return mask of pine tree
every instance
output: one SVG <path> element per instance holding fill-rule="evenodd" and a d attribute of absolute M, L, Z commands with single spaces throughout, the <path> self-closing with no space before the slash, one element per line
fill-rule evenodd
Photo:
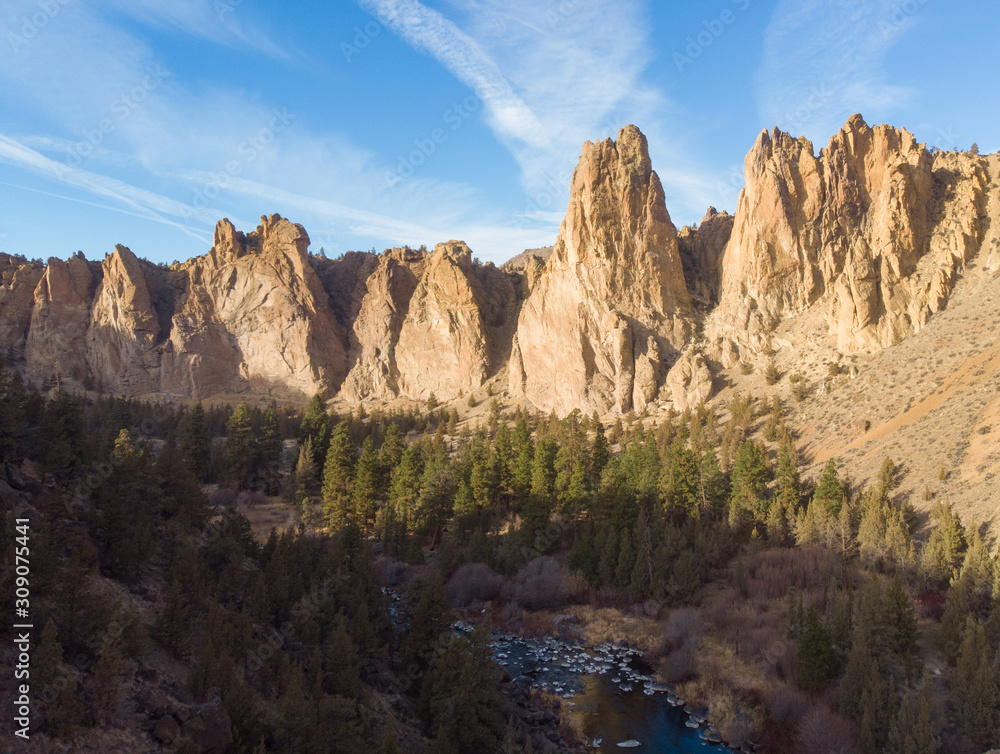
<path fill-rule="evenodd" d="M 697 516 L 700 501 L 701 483 L 699 470 L 693 452 L 680 443 L 676 442 L 669 448 L 667 462 L 663 465 L 660 477 L 660 491 L 668 508 L 682 516 Z"/>
<path fill-rule="evenodd" d="M 631 583 L 632 572 L 635 566 L 635 553 L 633 547 L 631 534 L 627 528 L 622 530 L 619 543 L 615 573 L 615 585 L 620 592 L 625 593 L 628 589 Z"/>
<path fill-rule="evenodd" d="M 447 628 L 451 619 L 451 610 L 446 597 L 444 582 L 439 571 L 433 570 L 424 577 L 412 583 L 410 599 L 412 605 L 410 629 L 403 638 L 402 655 L 407 677 L 417 682 L 419 691 L 420 679 L 432 655 L 434 647 L 438 646 L 438 638 Z"/>
<path fill-rule="evenodd" d="M 280 474 L 281 464 L 284 453 L 284 443 L 281 435 L 276 404 L 272 403 L 265 411 L 262 419 L 260 444 L 258 450 L 258 457 L 257 462 L 260 469 L 260 475 L 265 493 L 272 495 L 277 494 L 280 490 Z"/>
<path fill-rule="evenodd" d="M 836 662 L 830 637 L 823 625 L 816 607 L 811 605 L 807 612 L 803 629 L 798 645 L 797 659 L 798 679 L 799 685 L 805 690 L 815 692 L 823 688 L 836 675 Z"/>
<path fill-rule="evenodd" d="M 443 446 L 438 446 L 425 464 L 419 487 L 420 494 L 416 516 L 421 530 L 432 535 L 431 550 L 436 548 L 448 519 L 452 516 L 455 484 L 453 470 L 447 451 Z"/>
<path fill-rule="evenodd" d="M 116 716 L 121 700 L 123 679 L 130 674 L 132 664 L 125 655 L 121 632 L 116 622 L 112 622 L 104 632 L 99 657 L 92 670 L 93 693 L 99 715 L 107 722 Z"/>
<path fill-rule="evenodd" d="M 300 426 L 300 446 L 304 444 L 307 439 L 312 438 L 312 446 L 315 452 L 314 461 L 317 467 L 322 467 L 327 454 L 330 440 L 330 431 L 329 420 L 324 403 L 320 395 L 315 394 L 309 403 Z"/>
<path fill-rule="evenodd" d="M 391 480 L 391 475 L 399 464 L 406 446 L 401 432 L 397 423 L 393 420 L 386 429 L 385 436 L 379 449 L 379 460 L 381 471 L 381 478 L 385 492 Z"/>
<path fill-rule="evenodd" d="M 652 587 L 653 573 L 653 550 L 650 530 L 645 510 L 640 510 L 635 527 L 633 538 L 635 553 L 635 560 L 631 575 L 628 593 L 630 598 L 637 601 L 642 600 L 649 596 Z"/>
<path fill-rule="evenodd" d="M 83 418 L 78 402 L 60 388 L 44 406 L 37 433 L 38 448 L 43 474 L 43 482 L 45 475 L 52 474 L 58 479 L 68 478 L 87 460 L 86 456 Z"/>
<path fill-rule="evenodd" d="M 513 469 L 513 494 L 515 510 L 519 510 L 526 503 L 531 490 L 534 463 L 535 447 L 526 420 L 522 418 L 516 423 L 513 441 L 513 449 L 516 454 L 516 458 Z"/>
<path fill-rule="evenodd" d="M 555 459 L 557 451 L 557 442 L 552 438 L 543 438 L 538 443 L 535 450 L 531 481 L 531 495 L 551 504 L 553 500 L 555 477 Z"/>
<path fill-rule="evenodd" d="M 189 634 L 189 604 L 182 585 L 179 581 L 174 580 L 167 591 L 164 610 L 157 619 L 153 631 L 154 636 L 176 655 L 182 650 Z"/>
<path fill-rule="evenodd" d="M 984 652 L 985 640 L 982 626 L 977 621 L 974 629 L 971 625 L 966 631 L 966 636 L 953 684 L 954 690 L 960 701 L 960 718 L 966 734 L 981 747 L 987 747 L 995 743 L 1000 730 L 1000 653 L 993 662 L 987 660 L 988 655 Z M 974 667 L 966 667 L 966 657 L 967 649 L 973 656 Z"/>
<path fill-rule="evenodd" d="M 513 493 L 513 482 L 514 464 L 516 459 L 511 432 L 506 423 L 500 423 L 497 429 L 494 442 L 494 453 L 492 457 L 492 464 L 491 475 L 496 485 L 498 494 L 504 504 L 508 504 Z"/>
<path fill-rule="evenodd" d="M 766 518 L 768 503 L 766 496 L 768 476 L 766 453 L 763 447 L 754 441 L 747 441 L 740 446 L 732 472 L 731 506 L 736 515 L 735 524 L 740 525 L 745 517 L 752 521 L 763 522 Z"/>
<path fill-rule="evenodd" d="M 340 614 L 335 629 L 324 647 L 323 684 L 326 693 L 339 695 L 351 698 L 356 697 L 361 687 L 358 650 L 348 631 L 344 615 Z"/>
<path fill-rule="evenodd" d="M 674 561 L 666 587 L 667 594 L 674 600 L 682 604 L 689 601 L 694 595 L 701 583 L 701 573 L 696 562 L 694 553 L 689 549 L 684 549 L 679 553 Z"/>
<path fill-rule="evenodd" d="M 243 401 L 234 410 L 227 423 L 227 436 L 224 447 L 224 453 L 227 468 L 226 479 L 227 484 L 234 489 L 245 489 L 252 485 L 258 460 L 258 451 L 249 408 Z"/>
<path fill-rule="evenodd" d="M 844 499 L 845 491 L 837 475 L 837 464 L 836 459 L 830 458 L 827 463 L 820 477 L 813 495 L 812 503 L 822 505 L 833 516 L 838 516 Z"/>
<path fill-rule="evenodd" d="M 917 622 L 913 603 L 903 586 L 898 572 L 886 592 L 886 596 L 889 624 L 892 633 L 891 640 L 894 651 L 901 656 L 908 656 L 915 646 L 917 637 Z"/>
<path fill-rule="evenodd" d="M 351 486 L 351 493 L 356 523 L 365 531 L 371 531 L 380 507 L 379 492 L 381 488 L 381 466 L 371 436 L 363 441 L 361 454 L 357 462 Z"/>
<path fill-rule="evenodd" d="M 597 418 L 596 413 L 592 420 L 595 430 L 595 435 L 590 454 L 589 475 L 589 481 L 592 487 L 596 487 L 607 464 L 610 456 L 608 441 L 603 426 Z"/>
<path fill-rule="evenodd" d="M 615 575 L 618 562 L 620 537 L 618 532 L 612 527 L 601 527 L 596 545 L 600 546 L 597 572 L 600 584 L 605 587 L 615 587 Z M 603 538 L 603 546 L 601 546 Z"/>
<path fill-rule="evenodd" d="M 296 490 L 302 488 L 306 496 L 315 496 L 319 491 L 319 482 L 317 466 L 314 459 L 315 455 L 313 447 L 312 437 L 307 437 L 300 449 L 290 485 Z"/>
<path fill-rule="evenodd" d="M 397 522 L 399 527 L 398 535 L 402 537 L 413 528 L 420 496 L 420 484 L 423 471 L 423 466 L 419 453 L 412 446 L 406 448 L 403 452 L 399 463 L 392 472 L 387 502 L 387 506 L 393 510 L 393 520 Z"/>
<path fill-rule="evenodd" d="M 197 402 L 192 407 L 188 414 L 181 443 L 181 450 L 185 460 L 199 482 L 206 482 L 209 469 L 209 460 L 211 456 L 211 443 L 205 425 L 204 413 L 201 402 Z"/>
<path fill-rule="evenodd" d="M 468 637 L 454 637 L 448 645 L 446 651 L 434 659 L 422 686 L 421 705 L 430 728 L 437 732 L 437 751 L 498 751 L 504 736 L 504 721 L 500 713 L 504 705 L 504 699 L 499 690 L 500 674 L 490 652 L 488 623 L 483 622 L 478 625 Z"/>
<path fill-rule="evenodd" d="M 713 447 L 709 446 L 702 460 L 700 472 L 700 486 L 703 516 L 707 516 L 713 519 L 718 519 L 724 511 L 727 495 L 726 482 Z"/>
<path fill-rule="evenodd" d="M 354 518 L 353 502 L 350 495 L 354 472 L 356 455 L 355 447 L 351 439 L 349 424 L 342 420 L 334 429 L 324 465 L 324 473 L 322 489 L 324 512 L 328 526 L 333 530 L 339 530 Z"/>
<path fill-rule="evenodd" d="M 798 511 L 801 483 L 798 467 L 797 453 L 791 442 L 783 442 L 779 448 L 776 475 L 776 484 L 774 504 L 783 509 L 788 520 L 793 520 Z"/>
<path fill-rule="evenodd" d="M 386 725 L 386 730 L 379 750 L 379 754 L 401 754 L 397 737 L 395 717 L 391 712 L 388 713 Z"/>

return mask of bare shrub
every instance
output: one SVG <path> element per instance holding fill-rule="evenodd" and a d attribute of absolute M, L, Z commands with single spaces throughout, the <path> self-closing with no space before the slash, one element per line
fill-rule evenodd
<path fill-rule="evenodd" d="M 724 595 L 719 598 L 708 610 L 707 616 L 710 623 L 718 630 L 725 630 L 730 624 L 733 618 L 732 614 L 735 597 L 733 591 L 727 591 Z"/>
<path fill-rule="evenodd" d="M 520 604 L 515 600 L 506 603 L 503 608 L 501 615 L 502 620 L 506 625 L 520 617 L 522 608 Z"/>
<path fill-rule="evenodd" d="M 783 598 L 791 588 L 804 592 L 822 588 L 830 582 L 831 577 L 836 576 L 838 566 L 827 550 L 818 546 L 791 549 L 777 548 L 764 550 L 748 555 L 744 562 L 748 597 L 754 600 Z"/>
<path fill-rule="evenodd" d="M 382 558 L 377 563 L 383 582 L 387 587 L 394 587 L 406 581 L 407 571 L 411 568 L 404 563 L 386 558 Z"/>
<path fill-rule="evenodd" d="M 236 502 L 237 507 L 241 507 L 263 505 L 268 502 L 268 498 L 263 492 L 255 490 L 254 491 L 244 490 L 238 494 Z"/>
<path fill-rule="evenodd" d="M 767 702 L 769 714 L 780 729 L 787 730 L 792 730 L 796 728 L 810 708 L 810 703 L 801 693 L 791 687 L 783 687 L 773 691 L 769 696 Z"/>
<path fill-rule="evenodd" d="M 235 490 L 224 488 L 219 488 L 208 495 L 208 502 L 210 506 L 227 508 L 235 506 L 239 493 Z"/>
<path fill-rule="evenodd" d="M 660 653 L 663 657 L 660 666 L 661 672 L 668 682 L 679 682 L 694 677 L 697 673 L 697 654 L 704 625 L 699 611 L 693 608 L 682 608 L 671 612 L 664 627 L 662 647 Z"/>
<path fill-rule="evenodd" d="M 559 563 L 553 557 L 540 557 L 530 562 L 516 575 L 518 601 L 530 610 L 559 607 L 565 604 L 567 598 L 566 575 Z"/>
<path fill-rule="evenodd" d="M 675 646 L 700 638 L 704 626 L 699 611 L 693 608 L 683 608 L 672 611 L 664 627 L 664 637 L 665 641 Z"/>
<path fill-rule="evenodd" d="M 855 754 L 858 750 L 852 726 L 848 721 L 824 708 L 815 708 L 804 716 L 798 728 L 798 752 L 813 754 Z"/>
<path fill-rule="evenodd" d="M 740 657 L 746 661 L 751 663 L 763 660 L 765 664 L 772 667 L 775 660 L 786 652 L 787 648 L 783 639 L 783 632 L 772 627 L 764 626 L 741 631 L 737 646 Z"/>
<path fill-rule="evenodd" d="M 566 578 L 566 588 L 568 599 L 575 604 L 580 604 L 589 602 L 592 590 L 589 583 L 584 575 L 578 572 L 572 572 Z"/>
<path fill-rule="evenodd" d="M 697 653 L 696 642 L 688 642 L 669 652 L 661 662 L 659 671 L 668 683 L 675 683 L 687 680 L 697 675 Z"/>
<path fill-rule="evenodd" d="M 496 576 L 492 571 L 489 566 L 483 563 L 468 563 L 459 567 L 448 582 L 447 589 L 447 596 L 450 604 L 457 608 L 466 606 L 475 601 L 482 602 L 494 600 L 500 591 L 500 585 L 501 577 Z"/>

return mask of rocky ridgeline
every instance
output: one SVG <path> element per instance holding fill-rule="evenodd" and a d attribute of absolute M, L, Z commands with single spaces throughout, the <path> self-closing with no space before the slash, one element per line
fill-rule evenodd
<path fill-rule="evenodd" d="M 867 124 L 855 115 L 817 156 L 810 142 L 776 130 L 762 133 L 747 156 L 744 187 L 734 216 L 711 209 L 698 227 L 675 229 L 641 131 L 629 125 L 614 139 L 584 144 L 567 211 L 554 247 L 520 255 L 503 267 L 475 264 L 471 250 L 460 240 L 440 244 L 431 252 L 402 248 L 375 254 L 351 252 L 335 260 L 309 256 L 306 230 L 277 215 L 263 218 L 255 231 L 244 234 L 222 219 L 208 254 L 169 267 L 151 264 L 120 245 L 99 264 L 78 256 L 41 265 L 0 254 L 0 346 L 38 385 L 54 379 L 128 395 L 199 399 L 227 393 L 301 399 L 316 393 L 352 401 L 455 399 L 490 383 L 543 410 L 564 414 L 576 408 L 607 415 L 670 405 L 681 411 L 712 395 L 714 370 L 759 356 L 770 347 L 770 335 L 781 322 L 819 311 L 843 354 L 879 350 L 920 329 L 945 306 L 959 273 L 974 260 L 989 271 L 1000 267 L 1000 155 L 929 151 L 904 130 Z"/>

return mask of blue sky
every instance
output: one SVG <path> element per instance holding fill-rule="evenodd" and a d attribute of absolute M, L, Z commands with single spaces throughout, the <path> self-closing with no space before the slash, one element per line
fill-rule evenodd
<path fill-rule="evenodd" d="M 1000 108 L 995 82 L 1000 63 L 996 6 L 983 0 L 660 0 L 372 0 L 282 3 L 263 0 L 3 0 L 0 15 L 0 250 L 34 257 L 68 256 L 78 249 L 98 260 L 120 242 L 150 260 L 168 262 L 206 252 L 216 220 L 228 216 L 241 229 L 252 230 L 261 214 L 277 212 L 305 225 L 315 250 L 334 256 L 344 251 L 464 239 L 481 259 L 501 262 L 521 250 L 553 243 L 565 210 L 569 180 L 584 140 L 613 136 L 627 122 L 645 132 L 676 225 L 699 221 L 708 205 L 735 210 L 744 156 L 761 129 L 776 126 L 812 139 L 817 151 L 854 111 L 873 123 L 890 122 L 941 148 L 1000 150 Z"/>

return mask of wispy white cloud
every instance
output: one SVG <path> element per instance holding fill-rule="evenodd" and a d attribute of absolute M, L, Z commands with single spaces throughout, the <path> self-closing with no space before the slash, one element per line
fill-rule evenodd
<path fill-rule="evenodd" d="M 294 57 L 269 37 L 264 30 L 265 26 L 253 11 L 253 4 L 238 0 L 172 0 L 165 2 L 158 0 L 100 0 L 94 5 L 100 5 L 133 18 L 146 25 L 173 29 L 191 36 L 229 47 L 251 51 L 285 61 L 292 61 Z"/>
<path fill-rule="evenodd" d="M 217 211 L 207 209 L 199 210 L 183 203 L 110 177 L 79 169 L 72 169 L 63 163 L 57 162 L 7 136 L 0 134 L 0 162 L 23 168 L 41 177 L 56 181 L 65 186 L 75 188 L 89 194 L 109 199 L 136 216 L 174 227 L 194 238 L 204 241 L 204 231 L 172 218 L 193 218 L 204 222 L 213 216 L 218 217 Z"/>
<path fill-rule="evenodd" d="M 888 84 L 883 65 L 892 43 L 916 21 L 908 16 L 904 24 L 895 19 L 899 0 L 779 0 L 765 35 L 762 63 L 756 74 L 755 91 L 759 115 L 765 123 L 777 126 L 796 135 L 803 134 L 814 140 L 824 140 L 841 126 L 850 114 L 859 112 L 873 118 L 889 113 L 907 102 L 913 93 L 909 88 Z"/>
<path fill-rule="evenodd" d="M 633 122 L 651 135 L 669 101 L 643 82 L 643 73 L 653 57 L 647 31 L 646 5 L 638 0 L 569 0 L 559 3 L 539 3 L 534 0 L 449 0 L 448 18 L 414 0 L 357 0 L 412 46 L 435 55 L 458 79 L 469 83 L 468 70 L 486 62 L 490 78 L 505 92 L 510 91 L 531 115 L 530 133 L 540 130 L 545 140 L 523 138 L 523 130 L 494 122 L 496 135 L 518 162 L 526 195 L 524 210 L 516 212 L 512 223 L 531 225 L 538 239 L 553 241 L 568 198 L 570 178 L 584 141 L 616 135 L 619 128 Z M 654 148 L 660 155 L 684 159 L 666 142 Z M 687 196 L 691 187 L 677 185 L 672 193 Z M 679 175 L 684 169 L 676 164 L 670 174 Z M 670 138 L 662 130 L 656 137 Z"/>
<path fill-rule="evenodd" d="M 429 217 L 426 222 L 414 222 L 403 220 L 397 215 L 382 214 L 249 180 L 237 178 L 232 181 L 231 189 L 244 195 L 264 199 L 285 207 L 294 207 L 297 213 L 304 213 L 315 219 L 317 228 L 325 228 L 329 220 L 335 220 L 342 230 L 356 235 L 379 237 L 396 244 L 431 245 L 446 239 L 465 240 L 473 251 L 487 259 L 503 261 L 522 249 L 542 246 L 551 243 L 554 238 L 536 230 L 506 223 L 498 216 L 486 216 L 483 222 L 477 223 L 451 218 L 444 222 L 438 217 Z M 310 234 L 315 247 L 326 234 L 321 230 Z"/>
<path fill-rule="evenodd" d="M 457 78 L 471 88 L 484 104 L 495 126 L 506 138 L 513 138 L 535 147 L 544 147 L 548 142 L 548 135 L 532 111 L 514 91 L 495 63 L 481 48 L 475 40 L 438 12 L 426 7 L 416 0 L 359 0 L 360 5 L 373 14 L 383 23 L 417 49 L 435 57 Z"/>

